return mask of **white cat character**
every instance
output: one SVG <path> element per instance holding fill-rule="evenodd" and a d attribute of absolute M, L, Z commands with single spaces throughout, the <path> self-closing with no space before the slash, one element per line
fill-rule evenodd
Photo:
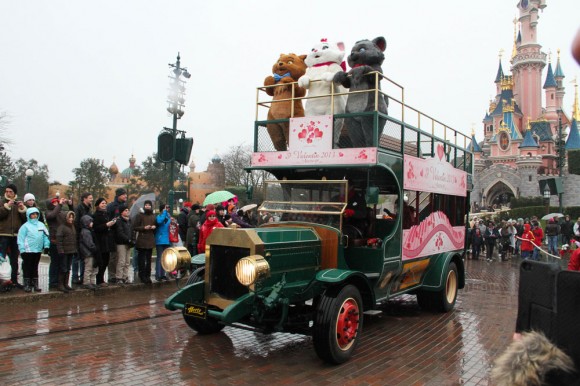
<path fill-rule="evenodd" d="M 328 43 L 326 39 L 322 39 L 320 43 L 314 46 L 305 60 L 307 67 L 306 74 L 299 78 L 298 85 L 308 90 L 308 98 L 305 104 L 305 116 L 312 116 L 336 114 L 343 114 L 345 111 L 346 99 L 346 95 L 335 95 L 347 92 L 345 88 L 337 84 L 334 85 L 334 111 L 331 107 L 331 97 L 316 97 L 318 96 L 331 94 L 334 75 L 339 72 L 344 71 L 346 67 L 343 60 L 345 54 L 344 49 L 344 44 L 341 42 L 334 44 Z M 334 130 L 333 143 L 338 144 L 344 120 L 341 118 L 334 120 Z"/>

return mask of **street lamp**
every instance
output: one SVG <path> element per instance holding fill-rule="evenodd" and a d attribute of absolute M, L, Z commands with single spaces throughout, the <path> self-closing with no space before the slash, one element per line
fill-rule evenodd
<path fill-rule="evenodd" d="M 25 171 L 26 181 L 26 192 L 29 193 L 30 191 L 30 183 L 33 176 L 34 175 L 34 171 L 32 169 L 28 169 Z"/>
<path fill-rule="evenodd" d="M 181 78 L 189 79 L 191 76 L 187 69 L 181 66 L 179 52 L 175 64 L 168 64 L 172 70 L 170 76 L 171 81 L 170 86 L 170 92 L 168 96 L 168 104 L 167 111 L 173 116 L 173 123 L 171 131 L 172 139 L 172 155 L 170 163 L 169 185 L 168 198 L 167 202 L 173 211 L 174 201 L 174 184 L 175 180 L 174 171 L 174 163 L 176 159 L 176 146 L 177 124 L 177 120 L 181 118 L 184 114 L 184 110 L 185 80 Z"/>
<path fill-rule="evenodd" d="M 546 183 L 545 188 L 543 193 L 543 197 L 546 205 L 546 214 L 549 214 L 549 209 L 551 194 L 551 192 L 547 182 Z"/>

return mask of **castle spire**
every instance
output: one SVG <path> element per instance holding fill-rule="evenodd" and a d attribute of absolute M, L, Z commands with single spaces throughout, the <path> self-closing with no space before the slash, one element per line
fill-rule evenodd
<path fill-rule="evenodd" d="M 575 90 L 575 94 L 574 103 L 572 109 L 572 118 L 578 122 L 579 120 L 580 122 L 580 110 L 578 96 L 578 83 L 576 78 L 575 78 L 572 83 L 574 83 Z"/>
<path fill-rule="evenodd" d="M 513 22 L 514 26 L 513 45 L 511 58 L 513 59 L 517 54 L 517 45 L 516 28 L 518 20 L 517 17 L 514 17 Z"/>
<path fill-rule="evenodd" d="M 560 49 L 557 50 L 558 55 L 556 68 L 555 73 L 554 75 L 556 79 L 560 78 L 564 78 L 565 76 L 562 70 L 560 63 Z"/>
<path fill-rule="evenodd" d="M 555 79 L 554 74 L 552 70 L 551 62 L 549 62 L 548 67 L 547 74 L 544 86 L 542 87 L 545 89 L 552 87 L 557 87 L 557 84 Z"/>
<path fill-rule="evenodd" d="M 499 65 L 495 81 L 496 84 L 499 83 L 504 76 L 504 73 L 502 67 L 501 60 L 504 50 L 502 49 L 500 49 L 499 54 Z"/>

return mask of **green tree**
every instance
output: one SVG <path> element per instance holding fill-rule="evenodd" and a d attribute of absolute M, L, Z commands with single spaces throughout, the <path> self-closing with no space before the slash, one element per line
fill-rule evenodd
<path fill-rule="evenodd" d="M 69 182 L 71 190 L 67 191 L 67 195 L 72 195 L 78 203 L 80 195 L 84 192 L 90 192 L 95 198 L 100 197 L 108 198 L 106 184 L 108 181 L 109 175 L 107 167 L 104 166 L 100 160 L 93 158 L 89 158 L 82 160 L 78 168 L 72 169 L 75 176 L 74 180 Z"/>
<path fill-rule="evenodd" d="M 16 175 L 16 169 L 9 155 L 4 151 L 0 151 L 0 175 L 2 175 L 6 176 L 9 182 L 11 182 L 15 179 Z"/>
<path fill-rule="evenodd" d="M 170 164 L 161 163 L 157 158 L 156 153 L 154 153 L 149 156 L 143 161 L 141 169 L 141 177 L 147 186 L 146 191 L 155 192 L 166 201 L 168 192 L 170 171 Z M 174 173 L 175 183 L 186 179 L 186 175 L 181 171 L 178 163 L 174 163 Z"/>
<path fill-rule="evenodd" d="M 221 157 L 225 170 L 225 182 L 226 186 L 241 187 L 251 186 L 256 193 L 260 190 L 265 179 L 275 179 L 271 174 L 264 171 L 251 171 L 250 173 L 246 172 L 245 168 L 249 167 L 251 163 L 252 147 L 249 145 L 239 144 L 241 145 L 235 145 L 229 148 L 226 153 L 222 154 Z"/>
<path fill-rule="evenodd" d="M 18 189 L 19 195 L 22 198 L 26 192 L 27 180 L 25 173 L 30 168 L 34 173 L 30 180 L 30 193 L 34 194 L 37 202 L 44 202 L 48 195 L 49 179 L 49 170 L 47 164 L 40 165 L 36 159 L 25 160 L 20 158 L 15 161 L 14 167 L 16 171 L 13 180 Z"/>

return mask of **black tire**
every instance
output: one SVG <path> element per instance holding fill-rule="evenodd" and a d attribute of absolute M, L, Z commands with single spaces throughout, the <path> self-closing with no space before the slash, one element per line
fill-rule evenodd
<path fill-rule="evenodd" d="M 186 286 L 200 281 L 204 280 L 205 270 L 205 266 L 202 266 L 193 271 L 188 279 L 186 283 Z"/>
<path fill-rule="evenodd" d="M 215 319 L 208 318 L 206 319 L 202 319 L 189 316 L 183 315 L 185 321 L 188 326 L 200 334 L 209 334 L 216 333 L 220 331 L 225 327 L 223 324 L 219 324 Z M 187 285 L 202 281 L 204 278 L 205 271 L 205 267 L 202 266 L 192 272 L 186 284 Z"/>
<path fill-rule="evenodd" d="M 438 312 L 450 312 L 454 307 L 457 299 L 458 285 L 459 282 L 458 277 L 458 271 L 455 262 L 450 262 L 447 269 L 444 286 L 441 290 L 435 292 L 425 291 L 425 290 L 417 292 L 417 298 L 419 305 L 422 309 Z"/>
<path fill-rule="evenodd" d="M 313 330 L 313 340 L 315 351 L 321 359 L 329 363 L 336 364 L 340 364 L 350 359 L 355 349 L 362 331 L 363 321 L 363 308 L 362 299 L 359 291 L 354 285 L 347 285 L 337 291 L 328 290 L 320 297 L 316 311 Z"/>

